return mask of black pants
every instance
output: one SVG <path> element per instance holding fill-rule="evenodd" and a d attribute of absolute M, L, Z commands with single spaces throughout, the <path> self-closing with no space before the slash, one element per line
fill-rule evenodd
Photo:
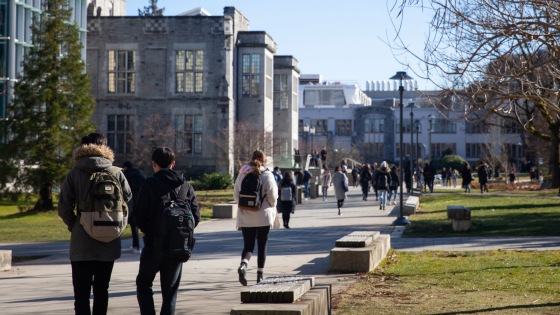
<path fill-rule="evenodd" d="M 366 198 L 368 197 L 369 186 L 369 182 L 366 182 L 362 187 L 363 197 Z"/>
<path fill-rule="evenodd" d="M 288 210 L 287 212 L 283 212 L 282 214 L 282 218 L 285 226 L 289 225 L 290 216 L 290 212 Z"/>
<path fill-rule="evenodd" d="M 75 315 L 103 315 L 107 314 L 108 304 L 108 289 L 114 263 L 114 261 L 107 262 L 103 261 L 71 261 L 72 273 L 72 281 L 74 290 L 75 306 Z M 90 293 L 93 285 L 93 312 L 91 312 L 90 305 Z"/>
<path fill-rule="evenodd" d="M 139 249 L 139 237 L 138 228 L 135 222 L 134 216 L 133 215 L 129 215 L 128 220 L 129 225 L 130 223 L 131 228 L 133 243 L 133 247 L 137 249 Z"/>
<path fill-rule="evenodd" d="M 337 204 L 338 208 L 342 208 L 344 203 L 344 199 L 339 199 L 341 200 L 337 200 Z"/>
<path fill-rule="evenodd" d="M 175 312 L 176 299 L 182 273 L 182 267 L 183 263 L 181 261 L 159 258 L 151 245 L 143 249 L 140 258 L 140 266 L 138 275 L 136 279 L 137 291 L 137 298 L 140 309 L 140 314 L 145 315 L 156 315 L 152 288 L 155 277 L 158 272 L 160 273 L 160 279 L 162 298 L 161 315 L 173 315 Z"/>
<path fill-rule="evenodd" d="M 257 239 L 258 245 L 258 258 L 257 262 L 258 268 L 264 268 L 266 258 L 267 244 L 270 226 L 263 226 L 261 227 L 242 227 L 242 231 L 244 242 L 244 247 L 242 253 L 242 259 L 250 260 L 252 256 L 254 249 L 255 243 L 255 239 Z"/>

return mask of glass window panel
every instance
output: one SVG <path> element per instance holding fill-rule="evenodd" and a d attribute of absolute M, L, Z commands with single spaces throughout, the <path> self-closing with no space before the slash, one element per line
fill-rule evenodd
<path fill-rule="evenodd" d="M 183 135 L 181 134 L 177 134 L 175 137 L 175 150 L 177 154 L 185 153 L 184 142 Z"/>
<path fill-rule="evenodd" d="M 185 74 L 183 73 L 176 73 L 176 92 L 180 93 L 184 92 L 185 87 L 185 83 L 184 78 Z"/>
<path fill-rule="evenodd" d="M 123 93 L 125 92 L 126 82 L 126 73 L 124 72 L 119 72 L 118 75 L 118 81 L 117 85 L 118 89 L 117 92 L 119 93 Z"/>
<path fill-rule="evenodd" d="M 188 93 L 193 93 L 194 91 L 194 75 L 192 72 L 189 72 L 185 73 L 185 79 L 186 85 L 185 92 Z"/>
<path fill-rule="evenodd" d="M 125 116 L 126 128 L 125 128 L 127 132 L 131 130 L 131 122 L 130 117 L 131 116 L 127 115 Z"/>
<path fill-rule="evenodd" d="M 280 77 L 282 76 L 278 75 L 274 75 L 274 91 L 280 91 Z"/>
<path fill-rule="evenodd" d="M 243 73 L 250 73 L 250 55 L 246 54 L 245 53 L 242 57 L 243 62 L 242 60 Z"/>
<path fill-rule="evenodd" d="M 135 68 L 135 51 L 128 51 L 128 56 L 127 69 L 130 70 L 134 70 Z"/>
<path fill-rule="evenodd" d="M 191 115 L 185 115 L 185 131 L 192 131 L 193 129 L 193 116 Z"/>
<path fill-rule="evenodd" d="M 117 119 L 116 130 L 119 131 L 125 131 L 125 116 L 123 115 L 117 115 Z"/>
<path fill-rule="evenodd" d="M 197 73 L 195 74 L 196 78 L 195 83 L 196 83 L 195 90 L 196 93 L 202 93 L 203 91 L 203 73 Z"/>
<path fill-rule="evenodd" d="M 194 131 L 197 132 L 201 132 L 202 130 L 202 115 L 195 115 L 194 118 Z"/>
<path fill-rule="evenodd" d="M 109 59 L 108 61 L 109 71 L 113 71 L 116 70 L 116 56 L 115 51 L 109 51 Z"/>
<path fill-rule="evenodd" d="M 116 136 L 116 149 L 117 153 L 124 153 L 125 143 L 125 134 L 121 133 L 117 133 Z"/>
<path fill-rule="evenodd" d="M 127 89 L 128 93 L 134 93 L 135 91 L 135 73 L 127 73 L 127 79 L 128 77 L 127 84 Z"/>
<path fill-rule="evenodd" d="M 275 92 L 274 94 L 273 105 L 274 109 L 279 109 L 280 107 L 280 97 L 281 93 Z"/>
<path fill-rule="evenodd" d="M 200 154 L 202 150 L 201 151 L 201 146 L 202 140 L 201 142 L 202 136 L 201 134 L 194 134 L 194 153 L 196 154 Z"/>
<path fill-rule="evenodd" d="M 109 133 L 107 134 L 108 146 L 114 149 L 115 147 L 115 134 L 113 133 Z"/>
<path fill-rule="evenodd" d="M 117 66 L 117 70 L 120 71 L 125 71 L 126 69 L 126 51 L 118 51 Z"/>
<path fill-rule="evenodd" d="M 246 75 L 245 75 L 243 76 L 242 77 L 243 85 L 242 90 L 242 94 L 245 95 L 250 95 L 250 76 Z"/>
<path fill-rule="evenodd" d="M 281 75 L 281 85 L 280 87 L 281 91 L 287 91 L 288 78 L 287 75 Z"/>
<path fill-rule="evenodd" d="M 203 69 L 203 54 L 204 54 L 202 50 L 197 50 L 196 53 L 196 63 L 195 70 L 198 71 L 202 71 Z"/>
<path fill-rule="evenodd" d="M 258 76 L 251 76 L 251 95 L 259 95 L 260 87 L 260 77 Z"/>
<path fill-rule="evenodd" d="M 253 74 L 260 74 L 260 55 L 258 54 L 254 54 L 252 55 L 251 72 Z M 253 95 L 255 95 L 254 93 Z"/>
<path fill-rule="evenodd" d="M 184 144 L 184 152 L 187 153 L 192 153 L 192 134 L 190 133 L 186 134 L 185 133 Z"/>
<path fill-rule="evenodd" d="M 184 71 L 185 69 L 185 51 L 176 51 L 176 70 L 179 71 Z"/>
<path fill-rule="evenodd" d="M 108 116 L 107 117 L 108 121 L 107 126 L 107 130 L 110 131 L 114 131 L 115 129 L 115 115 L 110 115 Z"/>
<path fill-rule="evenodd" d="M 131 153 L 133 144 L 132 143 L 133 136 L 132 138 L 131 134 L 125 134 L 126 136 L 126 142 L 125 144 L 126 148 L 125 152 L 127 153 Z"/>
<path fill-rule="evenodd" d="M 192 72 L 194 63 L 193 56 L 193 51 L 186 51 L 186 70 L 191 70 Z"/>
<path fill-rule="evenodd" d="M 116 91 L 116 78 L 115 73 L 109 73 L 109 84 L 108 89 L 109 93 L 115 93 Z"/>
<path fill-rule="evenodd" d="M 6 37 L 8 36 L 7 25 L 7 19 L 8 15 L 6 14 L 7 12 L 7 6 L 6 4 L 2 4 L 1 6 L 0 4 L 0 36 Z"/>
<path fill-rule="evenodd" d="M 0 41 L 0 77 L 4 77 L 8 76 L 6 75 L 7 53 L 7 42 L 5 41 Z M 2 22 L 1 20 L 0 23 Z"/>
<path fill-rule="evenodd" d="M 184 131 L 185 125 L 185 116 L 181 115 L 176 115 L 175 118 L 175 130 L 178 131 Z"/>

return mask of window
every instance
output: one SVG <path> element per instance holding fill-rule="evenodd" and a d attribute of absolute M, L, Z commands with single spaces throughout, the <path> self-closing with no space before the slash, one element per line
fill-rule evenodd
<path fill-rule="evenodd" d="M 281 110 L 288 109 L 288 75 L 274 75 L 274 110 Z"/>
<path fill-rule="evenodd" d="M 201 146 L 202 140 L 202 115 L 175 115 L 175 149 L 177 153 L 190 154 L 201 154 L 202 150 Z"/>
<path fill-rule="evenodd" d="M 384 133 L 384 119 L 365 119 L 365 128 L 364 132 L 367 133 Z"/>
<path fill-rule="evenodd" d="M 510 134 L 516 134 L 521 133 L 522 128 L 518 122 L 510 120 L 505 120 L 503 129 L 505 133 Z"/>
<path fill-rule="evenodd" d="M 204 51 L 200 50 L 181 50 L 175 52 L 176 70 L 176 93 L 202 93 L 203 89 Z"/>
<path fill-rule="evenodd" d="M 410 126 L 411 120 L 409 119 L 403 119 L 404 123 L 404 128 L 403 133 L 410 133 L 411 125 Z M 414 127 L 414 132 L 415 134 L 418 130 L 420 134 L 421 132 L 422 134 L 422 129 L 418 124 L 414 124 L 413 129 Z M 400 127 L 400 119 L 396 119 L 396 132 L 399 133 Z"/>
<path fill-rule="evenodd" d="M 109 147 L 113 149 L 115 153 L 131 153 L 133 136 L 132 135 L 133 126 L 132 120 L 130 115 L 107 115 L 107 138 Z"/>
<path fill-rule="evenodd" d="M 336 136 L 351 136 L 352 134 L 352 120 L 335 120 L 336 128 Z"/>
<path fill-rule="evenodd" d="M 411 152 L 412 152 L 410 143 L 403 143 L 403 147 L 405 155 L 406 156 L 410 156 Z M 422 153 L 422 144 L 419 144 L 415 143 L 416 150 L 414 153 L 413 151 L 414 155 L 415 158 L 420 156 Z M 396 157 L 399 157 L 400 150 L 400 146 L 397 142 L 396 147 Z"/>
<path fill-rule="evenodd" d="M 290 152 L 288 151 L 289 147 L 290 139 L 278 139 L 278 149 L 281 156 L 285 156 L 290 155 Z"/>
<path fill-rule="evenodd" d="M 456 133 L 456 122 L 452 122 L 445 119 L 435 119 L 431 120 L 431 132 L 434 133 Z"/>
<path fill-rule="evenodd" d="M 440 158 L 446 150 L 451 150 L 450 154 L 456 154 L 456 144 L 454 143 L 432 143 L 431 146 L 431 151 L 432 157 L 435 157 Z"/>
<path fill-rule="evenodd" d="M 466 122 L 466 133 L 469 134 L 485 134 L 490 132 L 490 125 L 487 124 L 483 121 L 479 121 L 481 122 L 476 122 L 472 123 Z"/>
<path fill-rule="evenodd" d="M 298 123 L 298 135 L 301 136 L 303 135 L 303 120 L 299 120 Z"/>
<path fill-rule="evenodd" d="M 384 156 L 384 154 L 383 143 L 364 143 L 364 151 L 366 156 L 380 157 Z"/>
<path fill-rule="evenodd" d="M 242 59 L 242 93 L 243 97 L 258 97 L 260 93 L 260 54 L 243 54 Z"/>
<path fill-rule="evenodd" d="M 323 89 L 319 90 L 306 89 L 304 92 L 304 106 L 325 105 L 336 105 L 341 106 L 346 104 L 343 90 L 339 89 Z"/>
<path fill-rule="evenodd" d="M 315 126 L 315 135 L 320 136 L 326 136 L 328 131 L 328 120 L 311 120 L 311 126 Z"/>
<path fill-rule="evenodd" d="M 511 158 L 522 158 L 523 156 L 523 147 L 522 145 L 520 146 L 514 144 L 508 143 L 506 145 L 505 143 L 505 148 L 507 156 Z"/>
<path fill-rule="evenodd" d="M 109 72 L 108 93 L 135 93 L 135 51 L 109 51 L 109 57 L 108 66 Z"/>
<path fill-rule="evenodd" d="M 469 158 L 479 158 L 489 154 L 490 152 L 490 146 L 489 144 L 479 143 L 467 143 L 466 146 L 466 157 Z"/>

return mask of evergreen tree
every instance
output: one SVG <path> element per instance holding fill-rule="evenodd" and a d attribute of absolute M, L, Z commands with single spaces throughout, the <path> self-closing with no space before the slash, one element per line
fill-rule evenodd
<path fill-rule="evenodd" d="M 9 178 L 15 179 L 15 185 L 19 190 L 39 189 L 39 199 L 35 207 L 36 211 L 53 209 L 52 191 L 53 185 L 62 183 L 66 174 L 73 165 L 72 150 L 79 145 L 81 137 L 95 130 L 94 124 L 89 121 L 95 106 L 94 100 L 90 93 L 90 83 L 82 55 L 83 44 L 80 39 L 78 27 L 74 24 L 69 24 L 71 13 L 67 0 L 44 0 L 44 12 L 40 20 L 35 20 L 31 26 L 33 44 L 23 63 L 23 74 L 14 85 L 15 98 L 8 104 L 6 118 L 0 122 L 0 133 L 6 136 L 0 152 L 0 184 L 5 184 Z"/>
<path fill-rule="evenodd" d="M 158 8 L 157 4 L 158 0 L 149 0 L 149 6 L 145 6 L 143 10 L 138 9 L 138 12 L 139 16 L 163 16 L 163 11 L 164 13 L 165 8 Z"/>

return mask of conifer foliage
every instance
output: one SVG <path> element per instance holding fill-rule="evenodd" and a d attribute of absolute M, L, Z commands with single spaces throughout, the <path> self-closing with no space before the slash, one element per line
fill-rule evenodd
<path fill-rule="evenodd" d="M 143 10 L 138 9 L 138 12 L 139 16 L 163 16 L 163 13 L 165 9 L 165 7 L 161 8 L 158 8 L 158 0 L 149 0 L 149 6 L 145 6 Z"/>
<path fill-rule="evenodd" d="M 0 121 L 0 134 L 4 135 L 4 142 L 0 151 L 0 188 L 14 179 L 14 188 L 20 191 L 32 189 L 39 192 L 39 199 L 34 210 L 46 210 L 53 209 L 52 190 L 54 185 L 62 183 L 67 172 L 73 167 L 72 152 L 79 144 L 81 137 L 95 130 L 95 125 L 89 121 L 95 107 L 94 99 L 90 94 L 90 83 L 82 55 L 83 45 L 81 41 L 78 26 L 69 22 L 71 15 L 67 0 L 43 0 L 45 10 L 39 20 L 35 20 L 31 26 L 33 45 L 23 62 L 23 75 L 19 76 L 14 88 L 15 97 L 7 107 L 5 120 Z"/>

